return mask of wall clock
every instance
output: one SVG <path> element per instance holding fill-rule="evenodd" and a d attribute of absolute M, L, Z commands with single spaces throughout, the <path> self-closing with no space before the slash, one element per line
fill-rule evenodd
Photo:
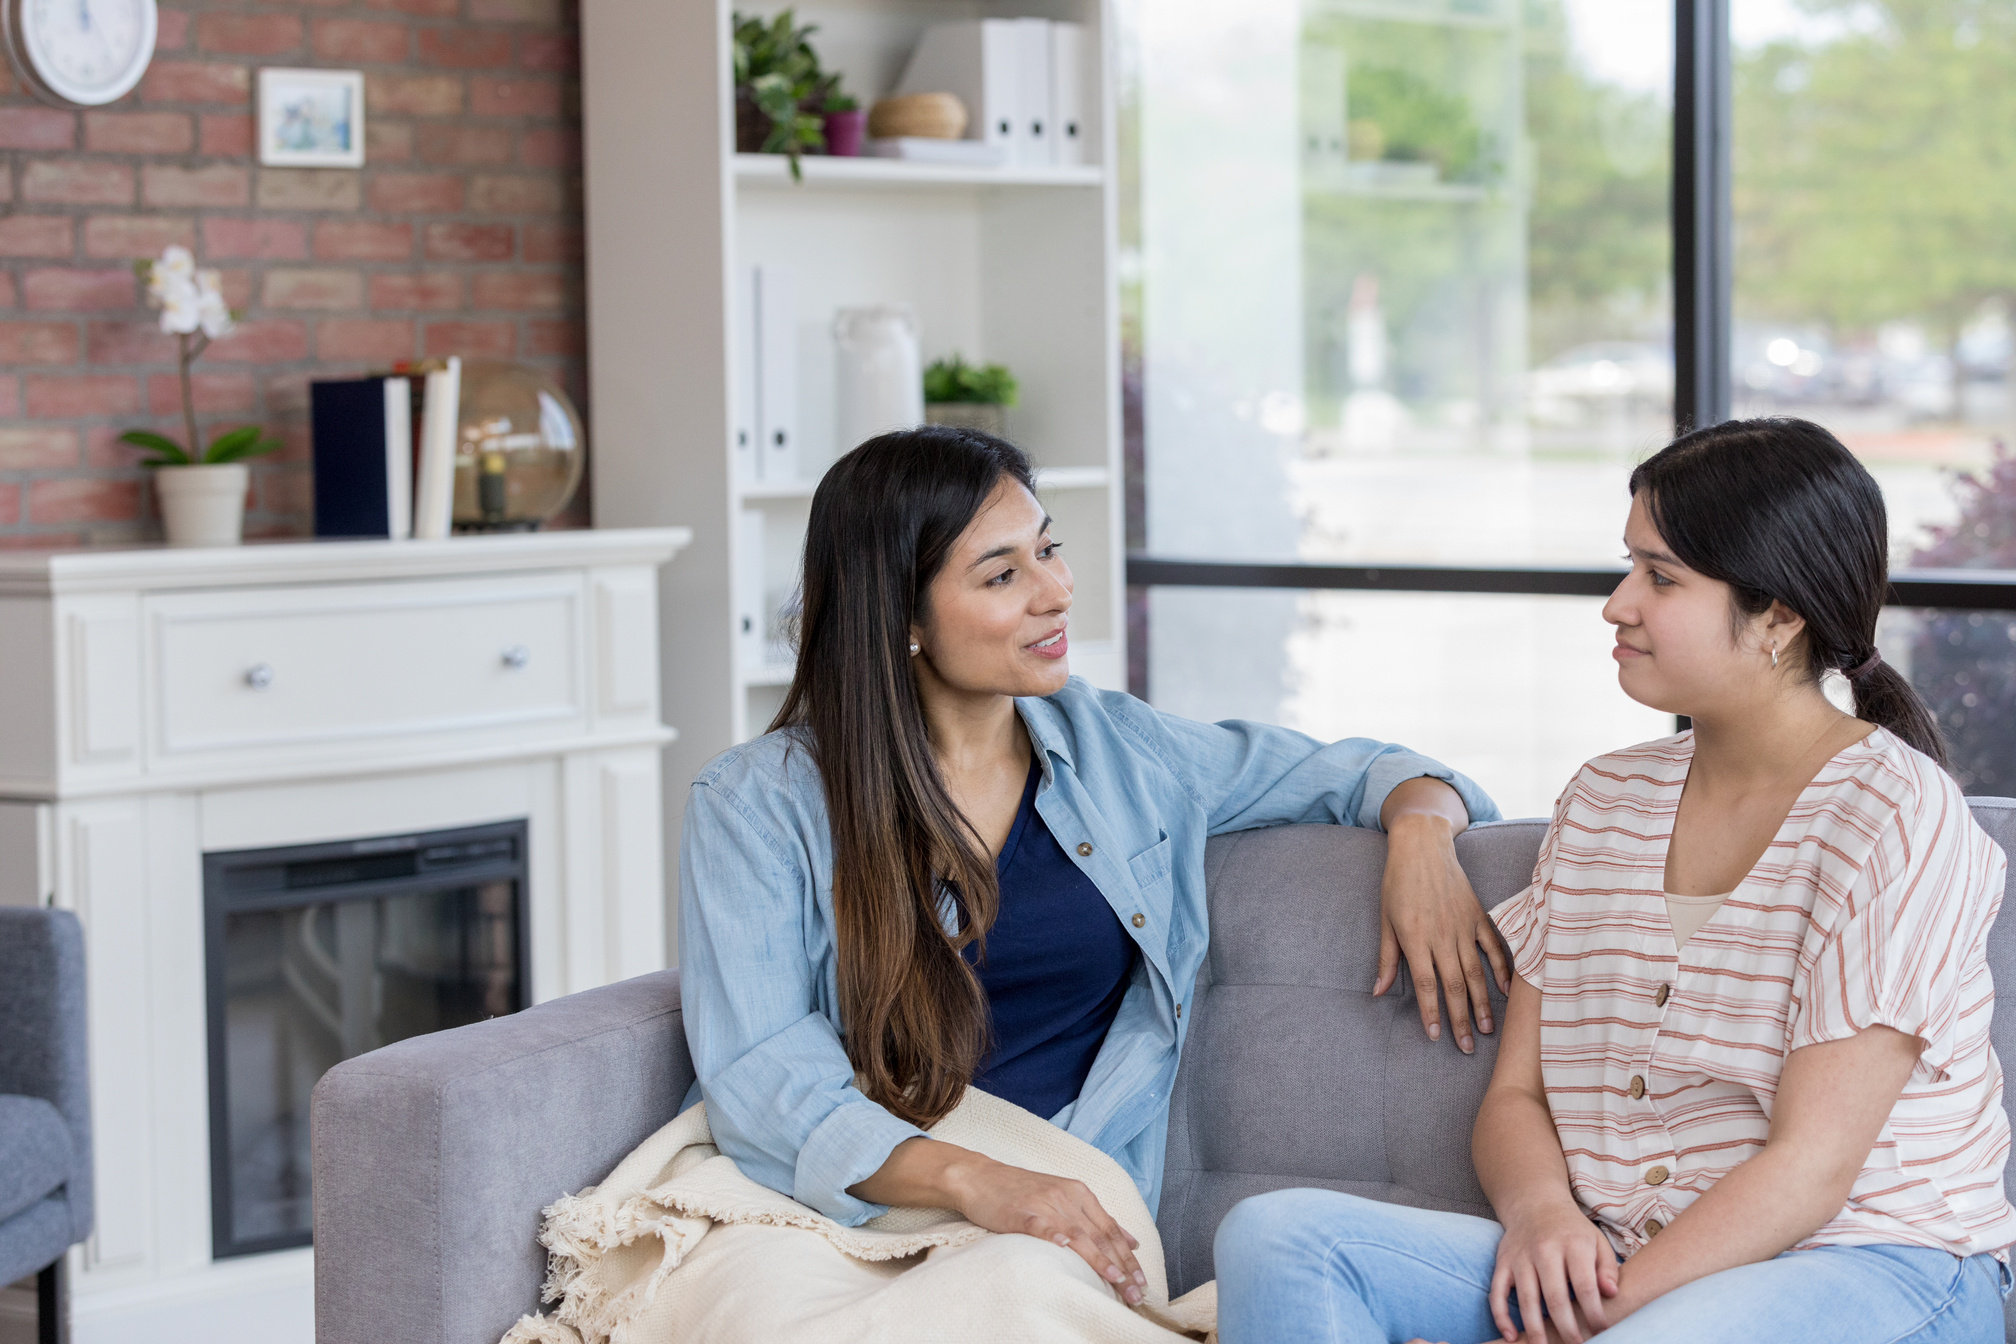
<path fill-rule="evenodd" d="M 66 107 L 91 107 L 110 103 L 131 91 L 144 75 L 154 50 L 157 30 L 156 0 L 0 0 L 0 17 L 9 59 L 27 88 L 43 101 Z"/>

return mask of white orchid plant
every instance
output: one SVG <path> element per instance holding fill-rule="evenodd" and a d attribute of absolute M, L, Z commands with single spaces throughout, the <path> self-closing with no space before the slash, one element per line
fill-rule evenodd
<path fill-rule="evenodd" d="M 178 466 L 225 463 L 273 452 L 282 445 L 257 426 L 245 426 L 222 433 L 199 453 L 190 368 L 212 340 L 231 334 L 236 322 L 222 295 L 218 271 L 196 268 L 192 254 L 182 246 L 169 246 L 158 259 L 136 261 L 135 270 L 147 285 L 149 303 L 160 310 L 160 330 L 178 338 L 180 386 L 187 447 L 152 431 L 132 430 L 120 436 L 122 441 L 150 450 L 155 455 L 142 461 L 144 466 Z"/>

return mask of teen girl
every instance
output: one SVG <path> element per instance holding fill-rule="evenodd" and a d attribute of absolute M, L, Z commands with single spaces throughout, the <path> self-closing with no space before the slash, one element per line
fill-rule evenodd
<path fill-rule="evenodd" d="M 1324 1191 L 1286 1191 L 1241 1203 L 1221 1226 L 1216 1245 L 1223 1341 L 1546 1341 L 1984 1344 L 2001 1339 L 2016 1221 L 2002 1181 L 2010 1135 L 1989 1028 L 1994 1001 L 1985 944 L 2005 888 L 2005 856 L 1972 819 L 1926 709 L 1873 642 L 1887 580 L 1885 510 L 1877 484 L 1830 433 L 1802 420 L 1750 420 L 1682 436 L 1635 471 L 1625 538 L 1633 568 L 1606 605 L 1623 690 L 1644 705 L 1692 717 L 1692 731 L 1590 761 L 1560 797 L 1530 888 L 1494 912 L 1517 967 L 1494 1076 L 1474 1127 L 1473 1160 L 1499 1221 L 1403 1208 Z M 1846 677 L 1856 712 L 1843 714 L 1822 692 L 1830 673 Z"/>

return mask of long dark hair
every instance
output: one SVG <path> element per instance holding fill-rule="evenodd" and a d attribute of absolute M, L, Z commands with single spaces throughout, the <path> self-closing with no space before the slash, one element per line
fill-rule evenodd
<path fill-rule="evenodd" d="M 927 592 L 958 539 L 1004 477 L 1034 489 L 1030 461 L 1019 449 L 993 436 L 963 428 L 928 426 L 880 435 L 854 449 L 829 468 L 813 496 L 803 562 L 803 606 L 795 676 L 772 727 L 805 729 L 822 778 L 832 829 L 838 996 L 846 1048 L 866 1095 L 904 1119 L 927 1127 L 951 1111 L 969 1083 L 988 1038 L 987 1003 L 961 949 L 984 938 L 998 907 L 998 882 L 984 845 L 949 796 L 932 754 L 908 646 L 913 623 L 926 615 Z M 956 934 L 945 932 L 945 901 L 956 910 Z"/>
<path fill-rule="evenodd" d="M 1643 496 L 1652 522 L 1677 558 L 1692 569 L 1731 586 L 1734 624 L 1763 613 L 1775 600 L 1804 618 L 1803 671 L 1815 682 L 1831 669 L 1849 676 L 1856 716 L 1881 726 L 1946 768 L 1950 759 L 1935 720 L 1904 676 L 1876 657 L 1875 629 L 1888 585 L 1887 515 L 1879 484 L 1835 436 L 1817 424 L 1791 417 L 1729 421 L 1683 435 L 1633 470 L 1630 493 Z"/>

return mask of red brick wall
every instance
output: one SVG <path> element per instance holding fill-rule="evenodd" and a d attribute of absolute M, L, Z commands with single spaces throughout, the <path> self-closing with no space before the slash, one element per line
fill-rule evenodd
<path fill-rule="evenodd" d="M 141 88 L 110 108 L 78 114 L 44 106 L 23 93 L 0 60 L 0 546 L 66 545 L 159 537 L 147 476 L 116 435 L 139 425 L 183 437 L 173 338 L 162 335 L 129 263 L 179 242 L 220 272 L 242 326 L 197 362 L 194 392 L 202 435 L 257 421 L 283 436 L 287 449 L 256 464 L 247 524 L 250 535 L 305 534 L 311 509 L 305 386 L 311 377 L 346 376 L 405 357 L 454 354 L 516 357 L 549 369 L 584 407 L 576 12 L 570 0 L 281 0 L 257 5 L 199 0 L 162 12 L 157 55 Z M 366 75 L 367 166 L 361 170 L 260 168 L 252 141 L 255 70 L 262 65 L 362 69 Z"/>

